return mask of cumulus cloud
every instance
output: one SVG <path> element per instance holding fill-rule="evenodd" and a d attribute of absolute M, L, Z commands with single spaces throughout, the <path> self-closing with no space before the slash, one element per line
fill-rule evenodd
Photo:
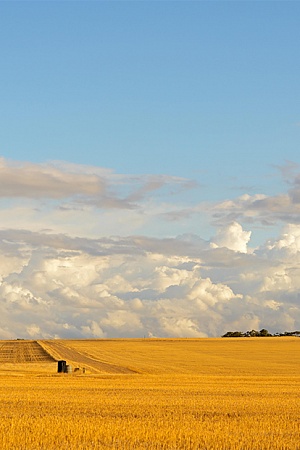
<path fill-rule="evenodd" d="M 140 236 L 86 239 L 24 231 L 8 230 L 0 232 L 1 252 L 6 258 L 6 269 L 1 271 L 0 300 L 0 334 L 1 338 L 14 337 L 99 337 L 185 336 L 189 337 L 218 336 L 232 329 L 247 329 L 267 327 L 272 331 L 300 328 L 300 311 L 298 296 L 300 285 L 299 269 L 300 252 L 295 241 L 300 237 L 300 231 L 295 227 L 286 228 L 277 240 L 267 243 L 252 254 L 243 253 L 250 234 L 243 235 L 243 229 L 235 224 L 233 229 L 239 233 L 240 239 L 239 248 L 212 248 L 210 242 L 191 235 L 170 239 L 145 238 Z M 275 258 L 274 249 L 280 252 Z"/>
<path fill-rule="evenodd" d="M 299 223 L 300 211 L 300 175 L 295 173 L 293 178 L 283 178 L 288 186 L 287 191 L 278 195 L 268 196 L 262 193 L 253 195 L 245 194 L 234 199 L 223 200 L 214 204 L 211 208 L 212 215 L 216 224 L 235 221 L 244 221 L 250 223 L 259 223 L 265 225 L 272 225 L 279 222 L 284 223 Z M 287 177 L 287 173 L 292 173 L 293 167 L 284 167 L 282 170 L 283 177 Z"/>
<path fill-rule="evenodd" d="M 193 182 L 182 178 L 159 175 L 121 175 L 102 168 L 59 162 L 40 164 L 8 162 L 2 159 L 0 174 L 0 338 L 21 337 L 104 337 L 183 336 L 189 337 L 218 336 L 229 330 L 268 328 L 271 332 L 300 329 L 299 291 L 300 287 L 300 236 L 298 191 L 300 182 L 297 174 L 289 181 L 287 191 L 272 197 L 261 193 L 223 200 L 213 204 L 196 202 L 188 205 L 175 201 L 176 195 L 195 187 Z M 273 224 L 285 223 L 278 237 L 268 237 L 254 248 L 250 248 L 256 225 Z M 213 237 L 204 239 L 201 235 L 200 217 L 205 215 L 217 228 Z"/>
<path fill-rule="evenodd" d="M 278 240 L 268 241 L 266 245 L 269 251 L 273 250 L 278 251 L 286 252 L 289 254 L 297 254 L 300 250 L 300 226 L 293 224 L 289 224 L 284 227 L 283 232 L 281 236 Z"/>
<path fill-rule="evenodd" d="M 247 253 L 247 245 L 250 239 L 251 235 L 251 231 L 244 231 L 241 225 L 237 222 L 233 222 L 227 226 L 220 229 L 217 234 L 212 243 L 213 246 L 221 247 L 225 247 L 234 251 L 243 253 Z"/>

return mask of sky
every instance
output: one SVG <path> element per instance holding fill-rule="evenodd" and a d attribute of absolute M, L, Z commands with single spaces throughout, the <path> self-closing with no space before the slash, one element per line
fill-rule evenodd
<path fill-rule="evenodd" d="M 228 331 L 266 328 L 273 333 L 300 329 L 300 126 L 299 1 L 142 1 L 0 1 L 0 338 L 216 337 Z"/>

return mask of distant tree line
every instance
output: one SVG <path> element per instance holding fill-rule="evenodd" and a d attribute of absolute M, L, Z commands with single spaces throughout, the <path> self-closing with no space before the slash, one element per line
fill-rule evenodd
<path fill-rule="evenodd" d="M 287 332 L 271 334 L 268 330 L 263 328 L 259 331 L 253 330 L 244 332 L 238 331 L 229 331 L 225 333 L 222 337 L 261 337 L 292 336 L 296 336 L 300 337 L 300 331 Z"/>

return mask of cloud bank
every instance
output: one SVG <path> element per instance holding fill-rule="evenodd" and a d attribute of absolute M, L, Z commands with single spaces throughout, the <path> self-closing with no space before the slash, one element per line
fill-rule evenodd
<path fill-rule="evenodd" d="M 181 196 L 191 189 L 199 189 L 194 181 L 176 177 L 144 175 L 119 175 L 107 169 L 56 162 L 41 164 L 2 161 L 0 169 L 1 226 L 0 233 L 0 338 L 99 337 L 141 337 L 145 336 L 184 337 L 218 336 L 229 330 L 268 328 L 271 332 L 300 329 L 300 313 L 299 298 L 300 274 L 299 173 L 287 182 L 287 191 L 272 197 L 260 193 L 222 200 L 216 203 L 197 202 L 187 207 Z M 187 233 L 189 220 L 196 220 L 204 215 L 214 225 L 212 237 L 204 239 L 200 233 Z M 273 223 L 282 228 L 277 237 L 267 238 L 255 247 L 250 245 L 257 226 L 268 228 Z"/>

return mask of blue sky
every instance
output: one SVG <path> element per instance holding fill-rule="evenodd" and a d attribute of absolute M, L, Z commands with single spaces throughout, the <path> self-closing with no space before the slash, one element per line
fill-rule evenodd
<path fill-rule="evenodd" d="M 33 161 L 61 159 L 113 168 L 122 173 L 164 173 L 201 179 L 202 171 L 236 176 L 238 172 L 253 179 L 267 172 L 269 164 L 282 164 L 284 159 L 298 160 L 299 122 L 299 66 L 297 57 L 299 45 L 298 17 L 300 5 L 296 2 L 2 2 L 1 7 L 1 44 L 2 66 L 1 74 L 2 124 L 1 142 L 2 154 L 7 157 Z"/>
<path fill-rule="evenodd" d="M 83 258 L 80 267 L 103 267 L 103 260 L 88 249 L 101 245 L 106 258 L 112 258 L 112 266 L 121 271 L 120 292 L 114 275 L 103 289 L 112 300 L 107 311 L 100 301 L 101 318 L 93 326 L 90 312 L 81 324 L 74 319 L 80 306 L 73 305 L 64 323 L 66 334 L 90 336 L 143 335 L 146 321 L 152 335 L 218 335 L 230 325 L 285 327 L 287 311 L 277 298 L 284 285 L 293 300 L 299 286 L 286 266 L 282 267 L 282 251 L 292 252 L 297 267 L 298 244 L 300 164 L 299 151 L 300 123 L 299 2 L 273 1 L 245 2 L 126 1 L 84 2 L 0 2 L 0 113 L 1 129 L 0 216 L 3 247 L 2 291 L 25 292 L 23 297 L 61 312 L 40 329 L 30 315 L 19 324 L 20 333 L 54 336 L 61 327 L 61 314 L 69 300 L 100 284 L 101 270 L 89 278 L 88 287 L 79 283 L 72 294 L 58 291 L 70 279 L 61 278 L 55 289 L 52 275 L 40 285 L 30 284 L 25 276 L 32 265 L 32 273 L 51 273 L 49 267 L 42 269 L 50 257 L 58 264 L 64 254 L 74 276 L 77 256 Z M 197 323 L 179 307 L 174 317 L 165 303 L 166 315 L 162 319 L 143 296 L 146 291 L 174 302 L 169 296 L 170 286 L 186 287 L 184 298 L 189 299 L 194 285 L 186 266 L 198 278 L 209 279 L 222 302 L 221 283 L 240 315 L 230 321 L 223 314 L 217 325 L 209 330 L 200 319 Z M 143 271 L 141 284 L 130 286 L 130 272 Z M 242 285 L 244 263 L 254 284 L 248 289 Z M 220 259 L 228 268 L 228 278 L 214 267 Z M 160 248 L 164 250 L 156 267 L 151 258 Z M 188 249 L 192 241 L 199 252 L 196 258 Z M 135 306 L 123 299 L 131 296 L 137 291 Z M 165 286 L 166 273 L 163 266 L 174 272 Z M 138 254 L 153 255 L 142 261 L 134 258 Z M 116 254 L 125 259 L 119 267 L 114 259 Z M 246 302 L 242 309 L 234 304 L 237 298 Z M 137 319 L 138 304 L 147 311 Z M 264 265 L 259 281 L 255 268 Z M 8 265 L 6 251 L 7 241 L 11 245 Z M 137 325 L 127 328 L 125 316 Z M 112 304 L 118 320 L 108 314 Z M 51 243 L 46 257 L 44 252 L 51 234 Z M 236 270 L 236 258 L 240 258 L 241 270 Z M 253 308 L 259 304 L 261 308 L 254 315 Z M 183 241 L 187 247 L 186 254 L 182 253 Z M 169 245 L 175 249 L 171 259 Z M 58 303 L 51 307 L 54 296 Z M 156 275 L 147 281 L 150 272 Z M 113 235 L 113 242 L 105 243 Z"/>

